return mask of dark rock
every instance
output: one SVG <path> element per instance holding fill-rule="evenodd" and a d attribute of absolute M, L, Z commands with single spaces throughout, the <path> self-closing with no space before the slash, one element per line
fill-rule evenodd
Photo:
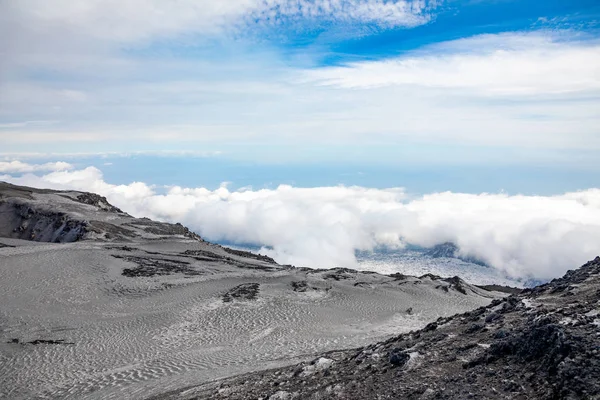
<path fill-rule="evenodd" d="M 465 314 L 465 317 L 467 317 L 468 321 L 478 321 L 480 318 L 487 310 L 485 307 L 481 307 L 477 309 Z M 489 306 L 492 307 L 492 305 Z"/>
<path fill-rule="evenodd" d="M 130 252 L 137 250 L 137 249 L 127 246 L 117 246 L 113 247 L 107 247 L 107 249 L 115 250 L 119 250 L 123 251 Z"/>
<path fill-rule="evenodd" d="M 257 254 L 251 252 L 232 249 L 227 247 L 223 247 L 224 250 L 228 253 L 238 256 L 257 260 L 273 264 L 277 264 L 277 262 L 272 258 L 265 255 Z"/>
<path fill-rule="evenodd" d="M 450 242 L 447 242 L 436 245 L 423 253 L 429 257 L 436 258 L 456 258 L 461 260 L 467 262 L 479 265 L 486 266 L 485 262 L 475 257 L 467 256 L 463 256 L 459 254 L 459 248 L 454 243 Z"/>
<path fill-rule="evenodd" d="M 438 326 L 436 322 L 431 322 L 433 323 L 429 323 L 424 329 L 423 327 L 423 332 L 428 332 L 436 330 Z"/>
<path fill-rule="evenodd" d="M 262 264 L 257 264 L 246 262 L 242 260 L 236 259 L 218 254 L 218 253 L 205 250 L 187 250 L 182 253 L 182 255 L 194 258 L 194 259 L 199 261 L 214 262 L 224 263 L 240 268 L 257 270 L 270 271 L 274 271 L 278 269 L 276 264 L 271 266 Z M 221 248 L 220 246 L 217 247 Z"/>
<path fill-rule="evenodd" d="M 395 273 L 393 274 L 388 275 L 389 277 L 394 278 L 395 281 L 407 280 L 407 276 L 403 274 L 399 273 Z"/>
<path fill-rule="evenodd" d="M 449 278 L 443 280 L 451 284 L 449 285 L 452 287 L 460 293 L 466 295 L 467 293 L 464 285 L 464 281 L 457 276 L 453 276 L 455 277 Z"/>
<path fill-rule="evenodd" d="M 298 292 L 306 292 L 308 288 L 308 286 L 307 281 L 293 281 L 291 284 L 293 291 Z"/>
<path fill-rule="evenodd" d="M 496 339 L 502 339 L 508 337 L 509 333 L 502 329 L 498 329 L 493 336 Z"/>
<path fill-rule="evenodd" d="M 502 315 L 496 312 L 492 312 L 492 313 L 487 316 L 486 315 L 485 322 L 487 323 L 491 323 L 497 320 L 502 319 Z"/>
<path fill-rule="evenodd" d="M 522 300 L 513 295 L 509 296 L 511 297 L 506 298 L 502 304 L 502 309 L 498 312 L 503 313 L 505 313 L 510 312 L 514 310 L 519 307 L 523 306 Z"/>
<path fill-rule="evenodd" d="M 224 302 L 231 302 L 235 300 L 244 301 L 256 300 L 259 292 L 259 283 L 246 283 L 237 286 L 233 288 L 224 294 L 222 298 Z"/>
<path fill-rule="evenodd" d="M 324 275 L 323 278 L 328 279 L 332 279 L 336 281 L 344 280 L 349 279 L 353 276 L 350 275 L 354 275 L 358 272 L 355 270 L 350 269 L 346 268 L 335 268 L 330 270 L 331 273 Z"/>
<path fill-rule="evenodd" d="M 480 323 L 475 323 L 471 325 L 463 332 L 466 334 L 470 334 L 479 331 L 483 329 L 485 325 Z"/>
<path fill-rule="evenodd" d="M 67 342 L 63 339 L 55 340 L 51 340 L 37 339 L 32 341 L 26 342 L 27 344 L 38 345 L 42 344 L 63 345 L 73 345 L 75 344 L 71 342 Z"/>
<path fill-rule="evenodd" d="M 202 275 L 203 273 L 193 268 L 189 262 L 175 259 L 171 259 L 152 257 L 134 256 L 113 254 L 112 256 L 118 259 L 122 259 L 129 262 L 137 264 L 136 267 L 128 268 L 123 268 L 122 275 L 129 277 L 146 277 L 170 275 L 179 273 L 189 276 L 193 276 Z"/>
<path fill-rule="evenodd" d="M 403 351 L 395 350 L 389 354 L 389 363 L 395 366 L 396 367 L 401 367 L 405 365 L 408 361 L 410 359 L 410 355 Z"/>
<path fill-rule="evenodd" d="M 524 289 L 517 288 L 513 287 L 498 285 L 475 285 L 478 287 L 485 290 L 490 291 L 500 292 L 510 294 L 517 294 L 521 293 Z"/>
<path fill-rule="evenodd" d="M 123 214 L 123 211 L 116 207 L 111 205 L 106 198 L 97 194 L 85 192 L 77 196 L 77 201 L 85 204 L 92 205 L 106 212 L 119 213 Z"/>

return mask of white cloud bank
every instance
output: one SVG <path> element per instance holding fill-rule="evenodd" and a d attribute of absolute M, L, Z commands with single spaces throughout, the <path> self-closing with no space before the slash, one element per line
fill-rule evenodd
<path fill-rule="evenodd" d="M 159 194 L 156 188 L 140 182 L 123 185 L 113 185 L 104 181 L 102 172 L 93 166 L 82 170 L 53 172 L 43 176 L 29 174 L 22 177 L 0 176 L 0 180 L 40 187 L 69 188 L 96 192 L 106 196 L 112 203 L 135 215 L 171 221 L 180 221 L 208 239 L 259 243 L 273 248 L 272 253 L 280 262 L 312 267 L 355 266 L 354 250 L 369 250 L 378 245 L 401 246 L 407 243 L 429 246 L 448 241 L 456 243 L 463 254 L 477 257 L 513 277 L 532 277 L 542 279 L 556 277 L 600 254 L 600 188 L 550 197 L 494 194 L 435 193 L 416 198 L 408 197 L 402 188 L 370 189 L 359 187 L 340 187 L 300 188 L 280 186 L 276 189 L 230 191 L 225 186 L 213 191 L 203 188 L 172 187 L 165 194 Z"/>
<path fill-rule="evenodd" d="M 29 173 L 39 171 L 63 171 L 73 169 L 73 165 L 65 162 L 51 162 L 43 164 L 30 164 L 26 163 L 16 160 L 12 161 L 8 161 L 6 162 L 0 161 L 0 173 Z"/>

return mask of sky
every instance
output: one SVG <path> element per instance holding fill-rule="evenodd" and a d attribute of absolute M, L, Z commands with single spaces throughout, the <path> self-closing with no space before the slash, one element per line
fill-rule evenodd
<path fill-rule="evenodd" d="M 3 153 L 72 153 L 190 151 L 204 154 L 217 153 L 224 159 L 264 164 L 356 164 L 403 168 L 414 166 L 554 167 L 597 172 L 596 154 L 599 149 L 600 40 L 600 4 L 594 0 L 559 1 L 513 0 L 414 1 L 404 0 L 181 0 L 174 3 L 157 0 L 90 0 L 83 3 L 64 0 L 11 0 L 0 2 L 0 131 Z"/>
<path fill-rule="evenodd" d="M 465 252 L 475 253 L 505 272 L 551 277 L 600 250 L 582 237 L 600 242 L 596 217 L 600 143 L 600 3 L 596 0 L 225 0 L 124 0 L 18 0 L 0 1 L 0 179 L 56 187 L 103 191 L 122 207 L 162 219 L 179 219 L 213 239 L 254 242 L 275 248 L 284 260 L 313 262 L 324 254 L 328 264 L 353 264 L 353 250 L 406 242 L 409 228 L 430 234 L 409 239 L 425 245 L 442 238 L 460 243 Z M 380 204 L 387 210 L 426 204 L 426 211 L 388 217 L 399 226 L 378 230 L 366 209 L 339 205 L 337 195 L 349 189 L 355 201 L 370 203 L 370 194 L 404 193 Z M 286 206 L 281 217 L 312 212 L 305 220 L 307 228 L 295 238 L 284 235 L 285 226 L 273 227 L 272 237 L 258 233 L 271 222 L 253 205 L 267 193 Z M 319 223 L 320 212 L 306 204 L 306 188 L 334 211 L 353 217 L 332 223 L 343 228 L 329 243 L 317 230 L 333 228 Z M 470 237 L 477 218 L 490 225 L 484 243 Z M 528 250 L 516 243 L 534 232 L 545 238 Z M 223 215 L 216 221 L 199 204 L 214 201 Z M 450 212 L 463 214 L 462 201 L 480 211 L 455 222 Z M 513 235 L 505 232 L 502 220 L 508 218 L 523 222 Z M 241 222 L 258 224 L 256 229 L 242 232 L 237 228 Z M 534 259 L 554 255 L 538 269 Z M 572 248 L 556 247 L 556 242 L 574 243 Z M 176 188 L 193 193 L 182 197 Z M 446 224 L 461 225 L 448 231 Z M 186 210 L 172 213 L 168 207 Z"/>

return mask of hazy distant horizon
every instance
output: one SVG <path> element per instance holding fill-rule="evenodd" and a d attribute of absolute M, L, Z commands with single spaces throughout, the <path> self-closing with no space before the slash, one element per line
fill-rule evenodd
<path fill-rule="evenodd" d="M 221 154 L 203 156 L 180 154 L 124 154 L 85 155 L 39 155 L 35 156 L 15 154 L 0 156 L 0 163 L 6 163 L 4 168 L 0 167 L 0 173 L 23 174 L 18 168 L 9 169 L 8 163 L 15 161 L 39 165 L 60 161 L 69 163 L 75 168 L 95 167 L 100 169 L 107 181 L 119 185 L 124 185 L 137 181 L 159 186 L 203 187 L 214 190 L 225 184 L 232 190 L 247 188 L 259 189 L 268 188 L 273 189 L 280 185 L 291 185 L 297 187 L 316 187 L 341 185 L 367 187 L 381 189 L 396 187 L 403 187 L 410 193 L 415 195 L 446 191 L 477 194 L 482 193 L 499 193 L 533 195 L 556 195 L 591 188 L 598 186 L 597 172 L 593 168 L 544 165 L 532 167 L 508 163 L 493 165 L 472 165 L 467 163 L 448 165 L 370 163 L 357 159 L 353 162 L 341 162 L 333 159 L 328 162 L 265 162 L 234 159 Z"/>

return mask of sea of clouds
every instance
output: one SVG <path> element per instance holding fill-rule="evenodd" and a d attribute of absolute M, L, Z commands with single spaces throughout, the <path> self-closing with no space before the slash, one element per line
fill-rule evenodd
<path fill-rule="evenodd" d="M 473 194 L 446 192 L 411 196 L 402 188 L 374 189 L 352 186 L 301 188 L 283 185 L 273 189 L 251 189 L 229 190 L 225 184 L 217 189 L 173 187 L 164 188 L 141 182 L 133 182 L 127 185 L 115 185 L 105 181 L 102 172 L 94 166 L 78 170 L 68 163 L 49 163 L 41 166 L 16 163 L 0 165 L 0 180 L 28 186 L 91 191 L 106 196 L 110 202 L 135 216 L 183 223 L 210 241 L 259 244 L 265 247 L 262 251 L 274 256 L 278 262 L 310 267 L 356 267 L 356 250 L 371 250 L 378 247 L 401 248 L 409 244 L 427 247 L 446 242 L 454 242 L 462 255 L 476 257 L 509 277 L 545 279 L 556 277 L 600 254 L 600 188 L 552 196 L 533 196 L 483 193 Z"/>

